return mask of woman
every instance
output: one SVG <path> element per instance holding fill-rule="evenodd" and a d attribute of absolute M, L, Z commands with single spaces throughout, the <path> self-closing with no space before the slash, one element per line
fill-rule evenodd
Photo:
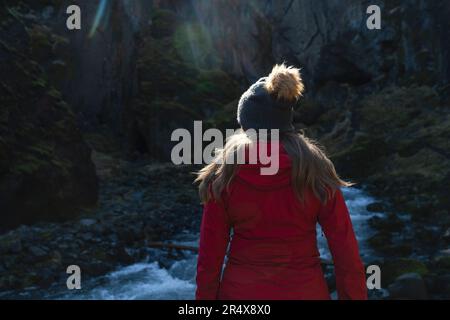
<path fill-rule="evenodd" d="M 331 298 L 322 272 L 316 240 L 316 223 L 320 224 L 326 237 L 334 260 L 337 290 L 339 299 L 367 299 L 364 268 L 361 261 L 349 214 L 340 188 L 351 185 L 339 178 L 332 163 L 314 142 L 294 132 L 293 121 L 293 106 L 302 94 L 304 88 L 299 69 L 282 65 L 275 66 L 270 75 L 253 84 L 242 97 L 238 107 L 238 121 L 243 130 L 227 141 L 225 148 L 218 153 L 215 161 L 201 170 L 197 179 L 200 184 L 200 196 L 204 205 L 197 270 L 197 299 L 310 299 L 319 300 Z M 259 158 L 254 162 L 248 161 L 248 151 L 255 146 L 259 149 L 263 146 L 270 153 L 275 149 L 278 153 L 278 172 L 274 175 L 262 175 L 260 169 L 268 165 Z M 279 130 L 279 140 L 256 141 L 246 134 L 251 129 Z M 226 161 L 242 150 L 246 156 L 244 164 L 234 164 Z M 229 244 L 227 262 L 222 275 L 222 267 Z"/>

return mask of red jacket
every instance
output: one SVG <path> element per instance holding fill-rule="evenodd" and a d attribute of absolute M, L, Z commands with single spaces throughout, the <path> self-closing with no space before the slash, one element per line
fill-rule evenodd
<path fill-rule="evenodd" d="M 336 283 L 339 299 L 367 299 L 367 293 L 364 268 L 358 252 L 358 248 L 347 208 L 340 190 L 324 205 L 310 192 L 306 192 L 304 205 L 297 200 L 290 184 L 291 170 L 291 162 L 286 152 L 280 147 L 280 169 L 275 176 L 260 175 L 260 165 L 242 164 L 228 191 L 224 192 L 223 201 L 211 201 L 204 206 L 197 270 L 197 299 L 231 299 L 264 300 L 287 299 L 311 300 L 330 299 L 329 291 L 322 272 L 316 240 L 316 223 L 320 224 L 328 241 L 335 265 Z M 221 279 L 221 274 L 224 258 L 229 244 L 228 260 Z M 233 236 L 229 235 L 233 228 Z"/>

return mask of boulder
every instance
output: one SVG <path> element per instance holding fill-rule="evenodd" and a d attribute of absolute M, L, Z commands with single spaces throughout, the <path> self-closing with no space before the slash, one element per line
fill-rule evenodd
<path fill-rule="evenodd" d="M 428 298 L 427 289 L 424 281 L 420 274 L 414 273 L 407 273 L 400 276 L 388 287 L 389 295 L 389 299 L 403 299 L 420 300 L 424 300 Z"/>
<path fill-rule="evenodd" d="M 385 287 L 392 283 L 400 276 L 404 274 L 410 273 L 414 273 L 423 276 L 428 275 L 429 271 L 426 265 L 422 262 L 418 260 L 413 259 L 401 258 L 394 259 L 388 260 L 381 264 L 382 280 L 382 286 Z"/>

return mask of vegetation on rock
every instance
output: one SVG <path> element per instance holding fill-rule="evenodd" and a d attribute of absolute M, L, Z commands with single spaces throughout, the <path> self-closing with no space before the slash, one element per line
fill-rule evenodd
<path fill-rule="evenodd" d="M 0 230 L 21 224 L 45 220 L 62 220 L 76 216 L 81 207 L 95 205 L 97 198 L 97 183 L 94 166 L 90 158 L 90 150 L 84 142 L 77 126 L 75 115 L 62 97 L 62 93 L 53 85 L 49 62 L 61 58 L 61 52 L 67 49 L 65 40 L 52 32 L 50 28 L 40 25 L 38 19 L 26 5 L 1 7 L 5 21 L 0 32 L 1 37 L 0 56 L 0 73 L 5 76 L 0 81 L 0 181 Z"/>

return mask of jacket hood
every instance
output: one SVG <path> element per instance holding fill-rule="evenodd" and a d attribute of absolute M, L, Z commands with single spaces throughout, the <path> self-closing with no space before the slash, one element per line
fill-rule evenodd
<path fill-rule="evenodd" d="M 258 145 L 258 155 L 256 163 L 247 163 L 239 166 L 237 174 L 237 179 L 242 182 L 256 189 L 267 190 L 277 189 L 283 187 L 289 186 L 291 182 L 292 166 L 291 160 L 289 156 L 282 145 L 283 144 L 278 144 L 278 170 L 276 174 L 272 175 L 265 175 L 261 173 L 261 169 L 265 167 L 267 168 L 271 166 L 271 164 L 263 164 L 268 161 L 261 161 L 259 151 L 262 144 L 261 141 Z M 267 151 L 263 150 L 262 155 L 266 155 L 272 159 L 277 155 L 272 153 L 273 147 L 273 143 L 264 143 L 267 147 Z"/>

